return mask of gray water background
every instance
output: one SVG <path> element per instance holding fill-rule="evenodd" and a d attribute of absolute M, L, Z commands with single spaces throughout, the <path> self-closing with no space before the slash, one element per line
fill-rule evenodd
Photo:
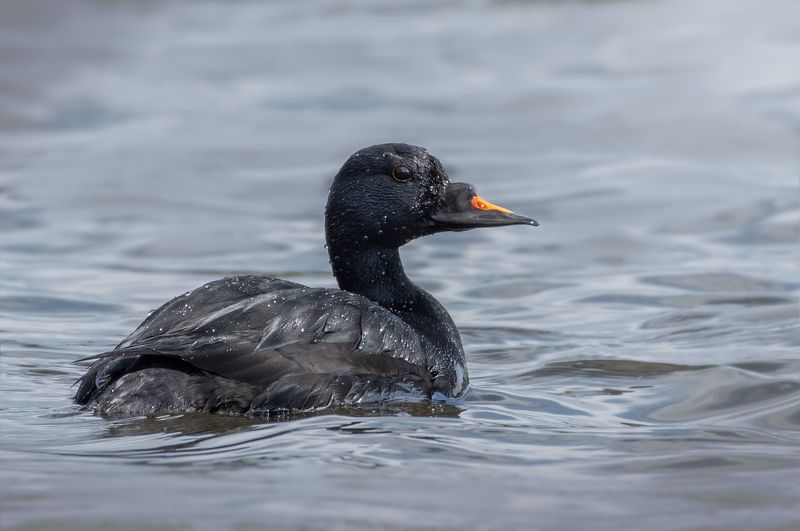
<path fill-rule="evenodd" d="M 725 0 L 387 2 L 0 0 L 0 527 L 10 529 L 799 529 L 800 525 L 800 249 L 799 245 L 800 2 Z M 331 177 L 346 157 L 360 147 L 387 140 L 424 145 L 443 160 L 453 179 L 473 182 L 485 198 L 539 219 L 541 225 L 440 235 L 412 243 L 403 252 L 408 272 L 447 306 L 462 331 L 472 380 L 471 392 L 455 409 L 439 406 L 383 416 L 318 416 L 279 424 L 200 416 L 108 421 L 73 407 L 71 385 L 83 370 L 72 361 L 111 348 L 161 302 L 216 277 L 258 271 L 317 286 L 334 286 L 323 247 L 321 214 Z"/>

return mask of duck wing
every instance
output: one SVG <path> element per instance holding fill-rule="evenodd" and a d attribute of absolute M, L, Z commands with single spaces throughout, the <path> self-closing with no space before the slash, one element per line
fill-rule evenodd
<path fill-rule="evenodd" d="M 409 375 L 412 380 L 429 380 L 428 355 L 431 349 L 414 329 L 400 318 L 366 298 L 342 290 L 306 287 L 292 282 L 260 276 L 226 278 L 205 285 L 170 301 L 154 312 L 127 338 L 113 350 L 85 359 L 95 359 L 94 364 L 82 379 L 76 398 L 79 403 L 87 403 L 123 375 L 149 367 L 176 368 L 188 373 L 201 371 L 265 389 L 288 376 L 288 382 L 299 379 L 311 382 L 330 380 L 331 376 L 311 376 L 324 375 L 359 374 L 365 377 L 393 378 Z"/>

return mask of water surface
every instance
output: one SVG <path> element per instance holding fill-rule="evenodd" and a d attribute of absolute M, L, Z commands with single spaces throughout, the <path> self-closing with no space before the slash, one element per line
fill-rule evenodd
<path fill-rule="evenodd" d="M 11 529 L 796 529 L 800 524 L 800 381 L 799 246 L 800 5 L 792 0 L 765 1 L 421 2 L 123 2 L 15 0 L 0 5 L 0 472 L 0 527 Z M 474 182 L 485 198 L 537 218 L 542 225 L 440 235 L 409 244 L 403 253 L 409 274 L 441 299 L 461 328 L 473 385 L 460 403 L 368 412 L 362 416 L 326 415 L 279 423 L 204 416 L 105 421 L 71 405 L 72 385 L 84 369 L 72 361 L 111 348 L 164 300 L 225 274 L 260 272 L 314 285 L 334 286 L 323 247 L 321 213 L 330 179 L 348 154 L 363 146 L 388 140 L 422 144 L 443 160 L 453 179 Z"/>

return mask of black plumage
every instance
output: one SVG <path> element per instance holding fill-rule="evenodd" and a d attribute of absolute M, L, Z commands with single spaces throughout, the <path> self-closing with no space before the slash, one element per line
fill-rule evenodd
<path fill-rule="evenodd" d="M 230 277 L 214 281 L 170 301 L 155 311 L 115 349 L 91 358 L 94 362 L 80 381 L 75 400 L 108 417 L 193 412 L 258 415 L 315 410 L 328 407 L 430 399 L 436 392 L 449 398 L 461 394 L 469 382 L 459 334 L 450 316 L 437 300 L 406 277 L 397 249 L 414 238 L 440 231 L 536 222 L 481 200 L 470 185 L 450 183 L 439 161 L 422 148 L 401 144 L 385 144 L 364 149 L 351 156 L 334 179 L 326 209 L 326 238 L 333 271 L 341 289 L 311 288 L 284 280 L 254 275 Z"/>

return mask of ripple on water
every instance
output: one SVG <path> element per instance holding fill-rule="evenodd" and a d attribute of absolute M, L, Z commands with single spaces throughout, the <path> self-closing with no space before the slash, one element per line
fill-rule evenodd
<path fill-rule="evenodd" d="M 634 295 L 615 293 L 607 293 L 584 298 L 574 301 L 579 303 L 616 305 L 617 304 L 666 307 L 693 308 L 704 306 L 734 305 L 746 307 L 751 307 L 777 305 L 788 305 L 797 303 L 797 298 L 766 295 L 744 295 L 740 296 L 734 295 L 721 296 L 717 295 L 666 295 L 660 296 Z"/>
<path fill-rule="evenodd" d="M 469 298 L 486 299 L 512 299 L 532 296 L 547 290 L 557 289 L 570 285 L 565 283 L 552 283 L 528 279 L 520 279 L 512 281 L 508 280 L 485 283 L 478 282 L 479 287 L 472 288 L 464 292 L 464 296 Z"/>
<path fill-rule="evenodd" d="M 710 368 L 687 377 L 687 381 L 682 387 L 683 396 L 667 404 L 660 405 L 648 415 L 651 419 L 672 422 L 699 422 L 723 425 L 744 424 L 751 426 L 772 425 L 771 417 L 776 414 L 781 420 L 779 424 L 796 417 L 795 413 L 800 405 L 800 364 L 792 362 L 784 364 L 779 373 L 757 373 L 732 366 Z M 800 430 L 800 424 L 785 427 L 793 431 Z"/>
<path fill-rule="evenodd" d="M 0 296 L 0 312 L 7 312 L 17 314 L 46 315 L 52 315 L 56 314 L 79 318 L 86 315 L 95 315 L 112 314 L 117 312 L 123 307 L 119 305 L 45 296 L 36 296 L 20 295 L 18 296 Z"/>
<path fill-rule="evenodd" d="M 596 359 L 592 360 L 578 360 L 559 362 L 552 362 L 531 372 L 519 375 L 518 378 L 523 379 L 552 376 L 592 376 L 604 378 L 630 377 L 634 378 L 659 376 L 681 371 L 701 370 L 707 367 L 703 365 L 685 365 L 665 363 L 646 362 L 642 361 L 609 359 L 609 360 Z"/>
<path fill-rule="evenodd" d="M 800 284 L 780 282 L 774 280 L 754 277 L 727 272 L 699 272 L 690 274 L 678 274 L 651 276 L 646 276 L 639 279 L 642 283 L 692 291 L 734 293 L 784 293 L 798 289 Z"/>

